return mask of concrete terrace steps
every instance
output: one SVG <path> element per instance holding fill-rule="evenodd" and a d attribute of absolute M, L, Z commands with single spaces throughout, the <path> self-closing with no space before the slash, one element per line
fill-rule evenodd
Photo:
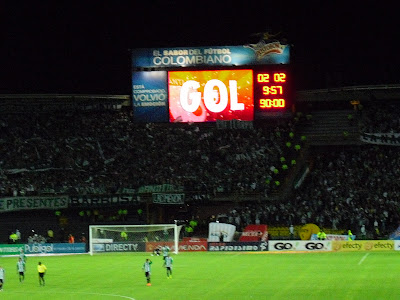
<path fill-rule="evenodd" d="M 308 124 L 301 127 L 301 134 L 307 136 L 307 141 L 311 144 L 350 144 L 359 143 L 359 134 L 356 116 L 353 110 L 330 110 L 328 111 L 320 111 L 312 113 L 312 124 Z M 351 125 L 349 121 L 348 114 L 353 114 L 354 119 Z M 348 132 L 347 136 L 344 136 L 344 132 Z"/>

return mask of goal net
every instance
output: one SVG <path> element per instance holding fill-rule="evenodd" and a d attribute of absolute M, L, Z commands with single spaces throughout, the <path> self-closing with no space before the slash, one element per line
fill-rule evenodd
<path fill-rule="evenodd" d="M 155 224 L 151 225 L 89 225 L 89 252 L 92 256 L 94 253 L 117 252 L 152 252 L 157 248 L 168 246 L 173 253 L 178 253 L 179 239 L 180 231 L 182 227 L 175 224 Z"/>

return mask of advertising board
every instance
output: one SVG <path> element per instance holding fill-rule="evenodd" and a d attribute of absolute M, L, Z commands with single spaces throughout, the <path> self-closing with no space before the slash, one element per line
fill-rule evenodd
<path fill-rule="evenodd" d="M 242 121 L 250 121 L 282 116 L 290 112 L 293 104 L 292 98 L 291 75 L 287 67 L 279 65 L 273 66 L 254 67 L 243 69 L 188 70 L 142 71 L 133 73 L 132 82 L 132 102 L 135 122 L 168 122 L 172 123 L 181 122 L 185 123 L 227 121 L 235 120 Z"/>
<path fill-rule="evenodd" d="M 93 246 L 94 252 L 144 252 L 146 247 L 144 242 L 135 242 L 137 243 L 129 242 L 120 242 L 116 243 L 94 243 Z"/>
<path fill-rule="evenodd" d="M 271 251 L 332 251 L 332 241 L 314 241 L 294 240 L 270 240 L 268 250 Z"/>
<path fill-rule="evenodd" d="M 357 241 L 333 241 L 332 248 L 333 251 L 349 251 L 353 252 L 360 251 L 391 251 L 395 249 L 395 245 L 393 240 L 359 240 Z"/>
<path fill-rule="evenodd" d="M 242 121 L 250 121 L 267 118 L 274 118 L 288 115 L 293 105 L 291 84 L 292 77 L 289 71 L 290 46 L 275 40 L 263 40 L 258 43 L 238 46 L 189 47 L 163 48 L 141 48 L 132 50 L 132 101 L 134 121 L 139 122 L 209 122 L 237 120 Z"/>
<path fill-rule="evenodd" d="M 290 45 L 282 43 L 278 41 L 260 41 L 259 43 L 253 44 L 233 46 L 177 47 L 173 48 L 140 48 L 132 50 L 132 68 L 178 68 L 198 66 L 232 66 L 255 65 L 282 64 L 288 64 L 290 61 Z"/>
<path fill-rule="evenodd" d="M 209 242 L 208 245 L 208 251 L 217 252 L 232 252 L 230 251 L 237 252 L 248 252 L 267 251 L 268 249 L 268 242 Z"/>

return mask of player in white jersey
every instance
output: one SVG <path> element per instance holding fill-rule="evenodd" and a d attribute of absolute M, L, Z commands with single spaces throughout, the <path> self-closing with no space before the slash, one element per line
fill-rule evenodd
<path fill-rule="evenodd" d="M 172 278 L 172 269 L 173 259 L 169 254 L 165 257 L 163 266 L 166 268 L 167 272 L 167 277 L 168 279 Z"/>
<path fill-rule="evenodd" d="M 164 245 L 162 248 L 163 256 L 164 261 L 165 259 L 169 253 L 170 249 L 167 245 Z"/>
<path fill-rule="evenodd" d="M 3 286 L 5 278 L 5 271 L 1 265 L 0 267 L 0 291 L 4 290 L 3 289 Z"/>
<path fill-rule="evenodd" d="M 19 275 L 19 281 L 22 282 L 24 281 L 25 266 L 25 262 L 23 261 L 21 257 L 20 257 L 17 263 L 17 272 Z"/>
<path fill-rule="evenodd" d="M 145 275 L 147 282 L 147 286 L 151 286 L 151 278 L 150 280 L 151 272 L 151 267 L 152 261 L 150 259 L 146 259 L 145 263 L 143 265 L 142 269 L 145 273 Z"/>
<path fill-rule="evenodd" d="M 21 249 L 20 252 L 19 256 L 22 260 L 25 264 L 27 259 L 27 258 L 25 254 L 23 249 Z"/>

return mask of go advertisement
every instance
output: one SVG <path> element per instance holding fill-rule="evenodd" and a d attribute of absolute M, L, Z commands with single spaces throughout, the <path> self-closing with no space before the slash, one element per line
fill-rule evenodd
<path fill-rule="evenodd" d="M 332 251 L 332 241 L 308 241 L 286 240 L 270 240 L 268 250 L 271 251 L 327 251 Z"/>

